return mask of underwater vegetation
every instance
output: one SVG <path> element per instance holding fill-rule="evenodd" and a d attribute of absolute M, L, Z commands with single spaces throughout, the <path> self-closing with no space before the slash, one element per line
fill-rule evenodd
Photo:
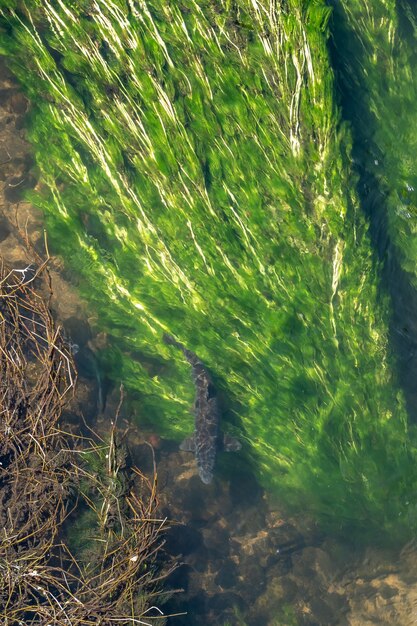
<path fill-rule="evenodd" d="M 417 362 L 415 357 L 416 333 L 415 312 L 417 304 L 416 223 L 416 204 L 417 174 L 415 166 L 417 139 L 415 128 L 417 92 L 415 43 L 417 34 L 417 12 L 415 3 L 402 0 L 398 2 L 335 2 L 332 23 L 332 54 L 341 96 L 343 115 L 351 122 L 354 141 L 355 166 L 360 175 L 358 188 L 363 206 L 369 217 L 374 246 L 384 263 L 384 270 L 393 301 L 394 315 L 391 324 L 392 339 L 400 356 L 399 368 L 411 419 L 415 422 L 417 402 Z"/>
<path fill-rule="evenodd" d="M 415 45 L 417 34 L 417 9 L 414 3 L 407 0 L 370 2 L 348 2 L 342 0 L 334 6 L 335 33 L 333 38 L 341 81 L 344 91 L 346 113 L 352 121 L 355 133 L 362 146 L 361 152 L 357 151 L 357 157 L 369 178 L 373 176 L 377 182 L 376 190 L 382 192 L 380 212 L 384 214 L 395 255 L 404 271 L 408 273 L 410 284 L 417 289 L 416 241 L 415 234 L 417 175 L 415 164 L 417 137 L 415 129 L 417 90 L 417 81 L 414 70 L 417 60 Z"/>
<path fill-rule="evenodd" d="M 97 315 L 97 326 L 111 335 L 106 364 L 133 394 L 139 421 L 152 423 L 161 434 L 180 440 L 193 431 L 190 409 L 194 392 L 185 358 L 161 340 L 166 332 L 200 356 L 226 398 L 227 412 L 264 485 L 294 507 L 315 515 L 332 531 L 401 539 L 417 527 L 417 460 L 415 426 L 409 423 L 388 331 L 393 306 L 381 280 L 381 268 L 368 231 L 368 217 L 360 206 L 350 124 L 342 120 L 328 46 L 330 9 L 324 0 L 274 0 L 88 1 L 0 2 L 1 49 L 32 102 L 29 129 L 41 182 L 32 200 L 45 211 L 51 246 L 80 278 L 79 287 Z M 403 265 L 411 266 L 402 228 L 405 217 L 391 215 L 388 225 Z M 378 31 L 391 38 L 397 25 L 382 1 L 373 3 Z M 367 87 L 376 99 L 382 97 L 371 81 Z M 383 79 L 375 67 L 374 82 Z M 385 64 L 395 55 L 391 47 Z"/>

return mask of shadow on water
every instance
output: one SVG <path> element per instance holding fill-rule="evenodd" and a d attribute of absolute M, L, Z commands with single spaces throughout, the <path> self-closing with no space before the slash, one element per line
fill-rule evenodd
<path fill-rule="evenodd" d="M 369 84 L 362 77 L 360 71 L 349 71 L 349 65 L 359 68 L 366 65 L 364 58 L 364 47 L 355 32 L 348 26 L 343 8 L 337 0 L 330 0 L 333 8 L 329 46 L 343 118 L 350 123 L 353 140 L 352 154 L 356 171 L 358 175 L 357 193 L 363 210 L 369 221 L 369 234 L 379 262 L 376 271 L 381 273 L 383 288 L 389 292 L 392 304 L 392 314 L 390 322 L 390 343 L 395 354 L 398 377 L 404 392 L 409 417 L 413 422 L 417 422 L 417 318 L 417 293 L 412 284 L 412 277 L 400 264 L 401 253 L 393 242 L 389 232 L 387 215 L 389 190 L 374 172 L 378 164 L 383 167 L 384 155 L 374 138 L 376 129 L 380 122 L 369 106 Z M 404 2 L 397 5 L 401 30 L 405 36 L 411 31 L 406 12 L 402 10 L 406 4 L 411 12 L 408 4 Z"/>

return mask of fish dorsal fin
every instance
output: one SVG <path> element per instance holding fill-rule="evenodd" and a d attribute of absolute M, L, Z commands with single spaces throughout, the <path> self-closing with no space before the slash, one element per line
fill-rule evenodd
<path fill-rule="evenodd" d="M 191 435 L 193 436 L 187 438 L 180 444 L 179 449 L 183 451 L 191 452 L 195 452 L 195 435 Z"/>
<path fill-rule="evenodd" d="M 242 445 L 240 441 L 234 437 L 230 436 L 232 435 L 225 434 L 223 436 L 223 450 L 227 452 L 232 452 L 239 451 L 242 447 Z"/>

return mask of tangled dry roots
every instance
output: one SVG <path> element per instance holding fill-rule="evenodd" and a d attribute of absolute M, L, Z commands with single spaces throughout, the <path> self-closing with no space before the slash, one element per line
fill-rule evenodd
<path fill-rule="evenodd" d="M 108 443 L 100 445 L 77 438 L 77 446 L 57 425 L 64 404 L 74 389 L 76 376 L 70 351 L 60 328 L 56 326 L 44 299 L 33 285 L 42 282 L 39 272 L 28 280 L 26 274 L 9 271 L 2 265 L 0 269 L 0 504 L 0 622 L 5 625 L 74 626 L 95 625 L 163 623 L 162 611 L 153 605 L 160 600 L 159 582 L 168 572 L 156 568 L 156 556 L 162 544 L 160 536 L 166 521 L 157 519 L 156 472 L 150 481 L 135 468 L 128 470 L 122 460 L 113 430 Z M 70 552 L 62 531 L 64 521 L 81 507 L 95 513 L 94 531 L 98 534 L 96 556 L 87 562 Z M 93 471 L 79 459 L 92 454 L 107 461 L 102 472 Z"/>

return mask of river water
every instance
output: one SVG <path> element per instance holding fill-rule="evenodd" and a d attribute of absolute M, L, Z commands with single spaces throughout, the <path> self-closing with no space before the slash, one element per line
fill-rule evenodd
<path fill-rule="evenodd" d="M 83 347 L 95 336 L 94 353 L 81 350 L 80 372 L 96 394 L 90 413 L 106 405 L 108 419 L 117 401 L 113 384 L 122 380 L 127 390 L 126 417 L 140 430 L 129 439 L 133 457 L 140 467 L 150 462 L 146 438 L 155 446 L 164 512 L 181 523 L 168 534 L 167 550 L 183 563 L 169 583 L 186 591 L 168 600 L 167 611 L 189 613 L 169 620 L 179 624 L 413 624 L 415 590 L 414 535 L 416 524 L 416 392 L 415 257 L 413 53 L 409 43 L 414 32 L 413 9 L 406 2 L 388 7 L 338 3 L 332 16 L 324 2 L 205 4 L 119 3 L 44 3 L 44 7 L 2 7 L 4 52 L 30 100 L 31 112 L 24 121 L 36 164 L 8 161 L 5 182 L 7 207 L 22 201 L 25 184 L 11 166 L 24 167 L 39 181 L 31 202 L 44 210 L 52 252 L 63 257 L 63 277 L 73 282 L 89 303 L 88 331 L 83 333 L 79 310 L 60 310 L 74 341 Z M 193 455 L 178 451 L 179 442 L 193 432 L 193 385 L 190 368 L 179 352 L 163 344 L 165 331 L 193 350 L 210 370 L 221 401 L 223 429 L 241 439 L 242 452 L 220 455 L 214 483 L 205 487 L 198 478 Z"/>

